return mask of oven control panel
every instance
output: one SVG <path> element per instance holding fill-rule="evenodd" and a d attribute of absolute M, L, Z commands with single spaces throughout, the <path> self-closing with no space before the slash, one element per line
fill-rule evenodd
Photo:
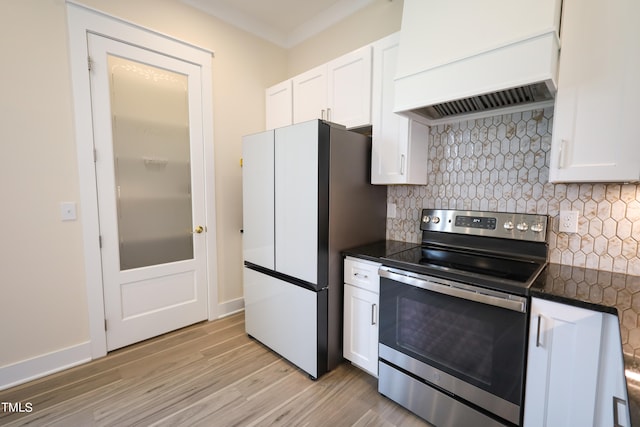
<path fill-rule="evenodd" d="M 496 212 L 432 209 L 422 209 L 420 229 L 424 231 L 432 231 L 505 238 L 539 242 L 545 241 L 548 222 L 548 217 L 545 215 Z"/>

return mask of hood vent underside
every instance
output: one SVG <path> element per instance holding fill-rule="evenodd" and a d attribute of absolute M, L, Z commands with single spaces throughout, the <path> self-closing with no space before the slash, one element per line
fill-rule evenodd
<path fill-rule="evenodd" d="M 552 100 L 553 96 L 544 82 L 523 86 L 481 95 L 450 101 L 421 108 L 412 111 L 433 120 L 467 114 L 493 110 L 509 107 L 521 106 L 539 102 Z"/>

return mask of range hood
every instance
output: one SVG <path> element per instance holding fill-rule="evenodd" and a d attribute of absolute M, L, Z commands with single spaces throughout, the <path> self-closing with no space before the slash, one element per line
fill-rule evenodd
<path fill-rule="evenodd" d="M 559 27 L 561 0 L 537 0 L 533 2 L 515 2 L 511 0 L 454 0 L 445 2 L 430 0 L 405 0 L 395 84 L 394 111 L 434 124 L 451 122 L 554 105 L 559 54 Z"/>
<path fill-rule="evenodd" d="M 453 118 L 462 116 L 467 117 L 469 114 L 489 112 L 494 115 L 495 110 L 502 110 L 508 108 L 535 108 L 535 106 L 548 101 L 553 102 L 554 96 L 551 89 L 548 85 L 554 83 L 550 80 L 549 82 L 541 82 L 509 89 L 501 90 L 494 92 L 436 104 L 414 109 L 414 113 L 433 121 L 440 119 Z"/>

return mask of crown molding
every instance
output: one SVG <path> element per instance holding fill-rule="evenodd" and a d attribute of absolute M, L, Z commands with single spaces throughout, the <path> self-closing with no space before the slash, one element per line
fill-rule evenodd
<path fill-rule="evenodd" d="M 293 47 L 323 31 L 373 2 L 375 0 L 339 0 L 331 6 L 305 22 L 301 22 L 294 30 L 289 32 L 271 25 L 253 15 L 244 12 L 232 6 L 230 2 L 223 0 L 181 0 L 182 2 L 210 15 L 214 16 L 232 25 L 286 49 Z M 274 13 L 286 13 L 285 9 Z"/>

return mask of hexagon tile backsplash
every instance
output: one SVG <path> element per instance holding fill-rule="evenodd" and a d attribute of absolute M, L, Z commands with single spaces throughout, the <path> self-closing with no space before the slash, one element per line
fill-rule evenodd
<path fill-rule="evenodd" d="M 387 239 L 420 242 L 419 217 L 421 208 L 462 209 L 547 214 L 550 218 L 548 237 L 550 262 L 594 269 L 640 275 L 640 258 L 637 253 L 640 239 L 640 186 L 633 184 L 552 184 L 548 182 L 553 109 L 549 108 L 431 127 L 428 167 L 428 184 L 424 186 L 402 185 L 388 187 L 388 203 L 396 203 L 396 218 L 387 220 Z M 576 234 L 559 233 L 558 228 L 559 210 L 579 210 L 579 230 Z"/>

